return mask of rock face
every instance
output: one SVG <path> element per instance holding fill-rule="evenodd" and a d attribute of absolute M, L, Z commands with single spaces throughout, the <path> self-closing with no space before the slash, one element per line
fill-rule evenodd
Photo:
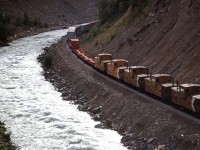
<path fill-rule="evenodd" d="M 41 0 L 33 0 L 35 1 L 27 0 L 1 0 L 0 3 L 0 9 L 1 11 L 5 11 L 11 14 L 11 16 L 18 17 L 18 16 L 22 16 L 25 12 L 32 17 L 40 17 L 41 21 L 46 22 L 50 24 L 60 25 L 61 24 L 69 24 L 82 23 L 90 21 L 95 19 L 96 17 L 97 11 L 96 4 L 96 0 Z"/>
<path fill-rule="evenodd" d="M 58 91 L 63 92 L 63 99 L 71 99 L 72 103 L 77 104 L 79 109 L 83 111 L 88 111 L 95 119 L 99 120 L 103 123 L 98 125 L 95 127 L 107 128 L 111 128 L 118 131 L 122 136 L 123 134 L 122 143 L 130 149 L 182 149 L 198 149 L 200 136 L 200 128 L 199 124 L 187 119 L 171 110 L 156 102 L 156 100 L 152 101 L 147 100 L 146 98 L 136 94 L 110 79 L 109 79 L 98 73 L 78 59 L 68 48 L 66 44 L 66 39 L 63 39 L 58 43 L 49 48 L 41 58 L 51 57 L 53 63 L 51 69 L 45 69 L 45 77 L 57 87 Z"/>
<path fill-rule="evenodd" d="M 123 20 L 121 26 L 123 27 L 120 32 L 109 41 L 105 37 L 107 33 L 111 33 L 114 27 L 112 27 L 104 33 L 103 33 L 96 37 L 93 41 L 88 43 L 84 45 L 84 49 L 93 56 L 101 52 L 105 52 L 112 53 L 115 58 L 124 58 L 128 60 L 130 65 L 143 65 L 147 67 L 154 73 L 167 73 L 171 74 L 175 76 L 175 80 L 178 80 L 182 83 L 187 82 L 196 83 L 200 84 L 200 58 L 200 0 L 153 0 L 149 2 L 149 6 L 137 15 L 132 16 L 132 15 L 127 19 L 130 23 L 129 25 L 125 25 Z M 136 10 L 134 7 L 132 11 Z M 131 16 L 133 20 L 130 21 Z"/>

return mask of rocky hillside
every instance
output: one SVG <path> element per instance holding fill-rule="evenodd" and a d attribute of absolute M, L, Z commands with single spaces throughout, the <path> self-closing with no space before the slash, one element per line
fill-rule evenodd
<path fill-rule="evenodd" d="M 32 17 L 40 17 L 41 21 L 56 25 L 63 24 L 71 24 L 84 22 L 94 20 L 97 12 L 96 5 L 96 0 L 41 0 L 43 1 L 37 0 L 33 0 L 35 1 L 29 0 L 0 0 L 0 11 L 7 12 L 11 14 L 11 16 L 18 17 L 18 16 L 22 16 L 25 12 Z"/>
<path fill-rule="evenodd" d="M 104 52 L 108 52 L 113 54 L 115 58 L 124 58 L 128 60 L 130 65 L 146 65 L 154 73 L 168 73 L 174 75 L 176 80 L 178 80 L 182 83 L 185 82 L 200 83 L 200 2 L 197 0 L 153 0 L 148 2 L 148 6 L 138 12 L 137 8 L 130 8 L 123 17 L 118 20 L 112 26 L 105 29 L 99 34 L 89 43 L 85 42 L 83 44 L 83 49 L 87 50 L 94 57 L 97 53 Z"/>

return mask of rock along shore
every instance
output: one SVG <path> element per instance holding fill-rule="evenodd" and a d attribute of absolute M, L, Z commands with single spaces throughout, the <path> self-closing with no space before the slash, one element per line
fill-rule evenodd
<path fill-rule="evenodd" d="M 16 148 L 16 146 L 11 142 L 10 138 L 10 134 L 8 132 L 7 134 L 6 128 L 5 128 L 3 123 L 0 122 L 0 150 L 15 150 Z"/>
<path fill-rule="evenodd" d="M 100 128 L 109 128 L 115 130 L 123 136 L 121 142 L 129 149 L 150 149 L 148 150 L 157 149 L 186 149 L 198 149 L 200 142 L 200 128 L 199 124 L 185 118 L 163 107 L 144 98 L 139 95 L 135 94 L 129 90 L 120 86 L 112 80 L 104 77 L 88 66 L 80 60 L 71 52 L 66 43 L 66 39 L 64 38 L 56 44 L 54 44 L 49 48 L 45 48 L 43 54 L 38 57 L 39 62 L 41 62 L 46 80 L 50 81 L 58 91 L 62 93 L 63 100 L 69 100 L 76 105 L 78 105 L 78 109 L 82 111 L 86 111 L 91 115 L 93 119 L 101 121 L 101 123 L 95 127 Z"/>

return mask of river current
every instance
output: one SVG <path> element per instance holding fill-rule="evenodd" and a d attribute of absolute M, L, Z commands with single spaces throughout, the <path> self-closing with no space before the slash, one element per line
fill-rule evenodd
<path fill-rule="evenodd" d="M 14 144 L 18 146 L 20 150 L 121 150 L 125 149 L 120 142 L 121 136 L 114 131 L 105 129 L 98 129 L 93 127 L 99 122 L 94 122 L 87 113 L 78 111 L 76 105 L 71 104 L 67 101 L 63 101 L 61 97 L 61 93 L 57 92 L 53 86 L 49 82 L 45 80 L 42 74 L 43 71 L 36 59 L 42 52 L 44 47 L 47 47 L 59 40 L 62 36 L 66 34 L 66 30 L 58 30 L 40 34 L 33 36 L 17 40 L 10 43 L 11 46 L 0 48 L 0 121 L 5 123 L 6 127 L 11 134 L 11 139 Z"/>

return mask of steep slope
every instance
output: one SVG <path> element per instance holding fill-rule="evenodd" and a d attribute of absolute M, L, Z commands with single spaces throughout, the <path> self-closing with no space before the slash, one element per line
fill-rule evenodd
<path fill-rule="evenodd" d="M 5 11 L 9 13 L 13 16 L 15 17 L 20 16 L 22 16 L 25 12 L 32 17 L 40 17 L 42 21 L 54 24 L 61 24 L 66 23 L 71 24 L 84 22 L 94 20 L 97 12 L 96 5 L 96 0 L 41 0 L 43 1 L 37 0 L 33 0 L 35 1 L 29 0 L 8 0 L 10 1 L 4 0 L 0 0 L 0 12 Z"/>
<path fill-rule="evenodd" d="M 88 44 L 86 43 L 83 44 L 83 48 L 87 50 L 93 56 L 101 52 L 108 52 L 113 54 L 115 58 L 124 58 L 128 60 L 130 65 L 144 65 L 148 67 L 154 73 L 166 73 L 173 74 L 176 80 L 179 80 L 181 83 L 185 82 L 200 83 L 200 2 L 197 0 L 152 0 L 148 5 L 143 11 L 136 15 L 132 15 L 133 17 L 128 26 L 124 22 L 125 22 L 130 20 L 131 14 L 123 22 L 120 27 L 121 31 L 115 36 L 113 36 L 111 41 L 108 40 L 106 44 L 102 43 L 101 39 L 107 40 L 105 37 L 105 33 L 102 33 L 95 37 L 93 41 Z M 107 34 L 111 33 L 113 26 L 105 31 Z M 134 13 L 135 8 L 134 7 L 133 12 Z"/>

